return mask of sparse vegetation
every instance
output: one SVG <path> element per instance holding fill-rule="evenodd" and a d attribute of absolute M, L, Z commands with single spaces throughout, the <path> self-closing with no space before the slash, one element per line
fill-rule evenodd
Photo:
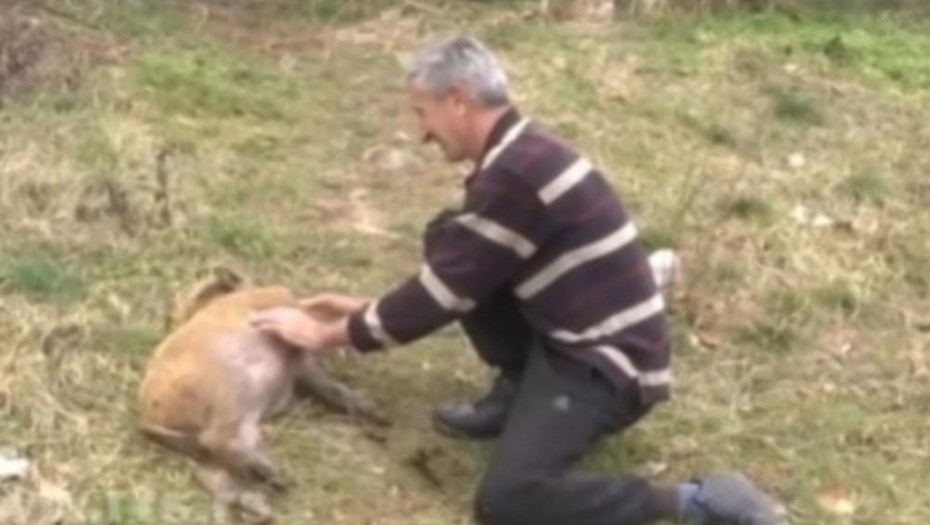
<path fill-rule="evenodd" d="M 0 275 L 5 289 L 11 292 L 19 292 L 36 301 L 71 301 L 79 299 L 83 291 L 83 285 L 80 278 L 50 255 L 33 254 L 10 258 L 5 261 Z"/>
<path fill-rule="evenodd" d="M 891 190 L 886 179 L 872 172 L 857 172 L 846 177 L 841 184 L 841 189 L 858 203 L 878 205 L 883 205 L 887 197 Z"/>
<path fill-rule="evenodd" d="M 773 217 L 774 213 L 770 204 L 764 200 L 751 196 L 738 196 L 727 201 L 724 205 L 727 215 L 745 220 L 766 220 Z"/>
<path fill-rule="evenodd" d="M 177 460 L 138 438 L 134 430 L 134 396 L 145 360 L 162 334 L 169 298 L 220 261 L 264 283 L 286 283 L 306 293 L 328 290 L 375 295 L 418 268 L 422 222 L 458 197 L 455 169 L 421 146 L 401 91 L 403 58 L 437 35 L 468 28 L 500 49 L 522 110 L 564 133 L 601 165 L 637 218 L 649 247 L 675 246 L 686 255 L 686 279 L 671 299 L 676 351 L 676 398 L 627 435 L 611 441 L 590 461 L 600 471 L 638 470 L 672 481 L 720 465 L 741 467 L 790 504 L 796 525 L 922 525 L 930 521 L 930 436 L 927 381 L 930 364 L 930 227 L 927 146 L 930 142 L 930 22 L 919 17 L 801 14 L 766 8 L 700 17 L 682 14 L 612 23 L 592 18 L 562 22 L 534 15 L 535 2 L 254 0 L 227 3 L 94 0 L 48 3 L 58 14 L 18 7 L 15 16 L 36 19 L 28 34 L 33 67 L 0 71 L 0 445 L 28 454 L 36 468 L 29 480 L 0 485 L 0 513 L 14 498 L 41 510 L 29 524 L 210 524 L 209 500 Z M 335 356 L 328 365 L 340 376 L 370 394 L 396 422 L 386 435 L 373 437 L 347 420 L 306 402 L 268 427 L 277 452 L 299 485 L 275 504 L 281 523 L 448 525 L 469 523 L 471 492 L 487 460 L 488 448 L 443 440 L 430 431 L 427 414 L 439 399 L 477 394 L 487 377 L 454 328 L 413 347 L 363 359 Z M 837 493 L 856 510 L 848 517 L 824 502 Z M 790 212 L 799 206 L 830 220 L 799 222 Z M 0 52 L 9 54 L 10 32 L 0 39 Z"/>
<path fill-rule="evenodd" d="M 789 121 L 814 125 L 819 125 L 824 124 L 825 118 L 821 110 L 816 106 L 814 102 L 800 93 L 796 90 L 787 90 L 775 88 L 771 90 L 771 95 L 773 103 L 773 111 L 776 117 Z"/>

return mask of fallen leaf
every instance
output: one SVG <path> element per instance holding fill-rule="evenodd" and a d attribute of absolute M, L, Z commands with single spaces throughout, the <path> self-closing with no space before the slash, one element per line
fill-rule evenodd
<path fill-rule="evenodd" d="M 692 345 L 702 347 L 710 350 L 714 350 L 720 347 L 722 343 L 718 336 L 699 331 L 691 334 L 691 341 Z"/>
<path fill-rule="evenodd" d="M 854 498 L 847 489 L 839 488 L 832 488 L 817 495 L 817 503 L 824 511 L 841 516 L 851 516 L 856 511 L 856 506 Z"/>
<path fill-rule="evenodd" d="M 5 454 L 0 454 L 0 480 L 17 480 L 24 479 L 28 473 L 30 465 L 29 461 L 24 458 L 18 457 L 14 454 Z"/>

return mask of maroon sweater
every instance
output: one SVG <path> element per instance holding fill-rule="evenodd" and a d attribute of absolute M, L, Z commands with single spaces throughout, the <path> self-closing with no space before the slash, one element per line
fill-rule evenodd
<path fill-rule="evenodd" d="M 495 124 L 480 162 L 467 181 L 463 211 L 444 227 L 418 275 L 410 278 L 350 318 L 349 328 L 352 345 L 362 353 L 414 341 L 445 326 L 503 287 L 510 288 L 519 301 L 522 312 L 547 345 L 593 364 L 617 383 L 633 379 L 640 385 L 644 403 L 668 399 L 670 387 L 670 345 L 663 300 L 658 290 L 636 228 L 611 186 L 594 166 L 560 138 L 511 109 Z"/>

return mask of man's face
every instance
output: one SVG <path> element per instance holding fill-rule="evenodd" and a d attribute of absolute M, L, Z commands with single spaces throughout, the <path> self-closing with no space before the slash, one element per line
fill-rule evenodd
<path fill-rule="evenodd" d="M 437 97 L 411 84 L 408 89 L 413 108 L 417 116 L 423 136 L 424 142 L 436 142 L 445 154 L 446 159 L 452 162 L 458 162 L 466 159 L 467 153 L 464 140 L 466 127 L 466 106 L 460 94 L 456 91 L 441 97 Z"/>

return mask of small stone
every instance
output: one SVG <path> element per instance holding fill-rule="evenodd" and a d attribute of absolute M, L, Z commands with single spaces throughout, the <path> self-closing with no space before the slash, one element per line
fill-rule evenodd
<path fill-rule="evenodd" d="M 30 462 L 26 459 L 21 457 L 13 450 L 0 450 L 0 480 L 20 480 L 25 478 L 29 472 Z"/>

